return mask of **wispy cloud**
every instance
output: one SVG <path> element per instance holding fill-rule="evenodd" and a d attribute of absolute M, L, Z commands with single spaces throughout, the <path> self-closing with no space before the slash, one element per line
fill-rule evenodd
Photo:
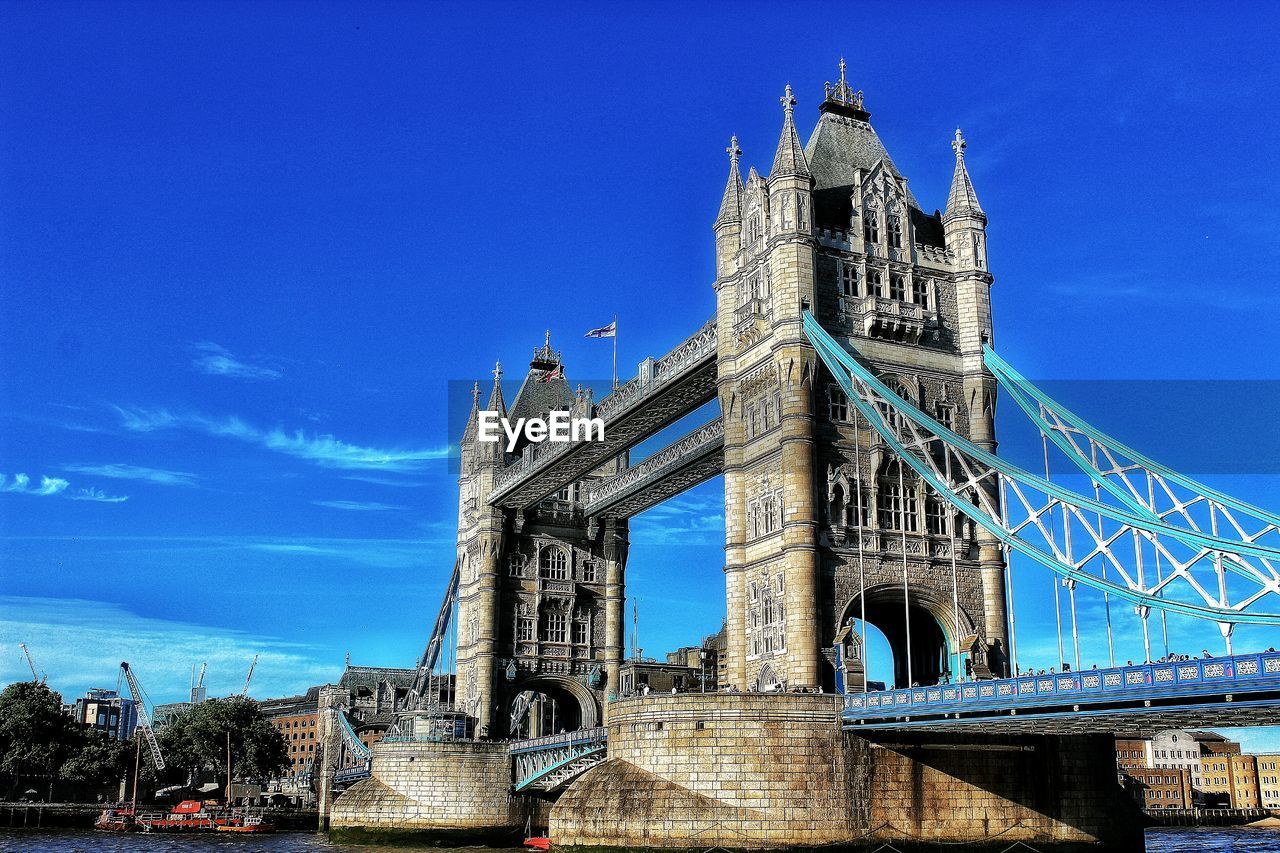
<path fill-rule="evenodd" d="M 121 503 L 128 500 L 128 496 L 113 496 L 105 494 L 102 490 L 95 487 L 78 489 L 74 494 L 68 495 L 74 500 L 91 501 L 105 503 Z"/>
<path fill-rule="evenodd" d="M 368 502 L 345 500 L 329 500 L 327 501 L 311 501 L 314 505 L 327 508 L 354 511 L 380 511 L 403 510 L 407 507 L 376 502 Z"/>
<path fill-rule="evenodd" d="M 343 479 L 354 481 L 399 488 L 417 488 L 424 487 L 428 484 L 420 481 L 406 480 L 402 480 L 384 477 L 370 476 L 351 475 L 343 477 Z"/>
<path fill-rule="evenodd" d="M 218 627 L 141 616 L 117 604 L 70 598 L 0 596 L 0 684 L 29 677 L 17 652 L 17 642 L 27 642 L 40 668 L 47 670 L 51 685 L 69 700 L 91 687 L 113 686 L 121 659 L 131 661 L 154 700 L 163 702 L 184 698 L 193 660 L 208 660 L 211 695 L 228 694 L 239 689 L 253 654 L 259 654 L 251 694 L 259 697 L 298 694 L 308 687 L 335 679 L 341 668 L 340 660 L 326 661 L 315 646 Z"/>
<path fill-rule="evenodd" d="M 202 373 L 209 375 L 258 381 L 267 381 L 281 379 L 283 374 L 280 370 L 259 364 L 254 364 L 233 354 L 225 348 L 213 342 L 200 342 L 193 345 L 198 354 L 192 363 L 193 368 Z"/>
<path fill-rule="evenodd" d="M 78 464 L 64 466 L 63 470 L 74 473 L 80 473 L 113 479 L 136 480 L 160 485 L 192 487 L 197 486 L 197 479 L 194 474 L 125 464 L 113 464 L 93 465 Z"/>
<path fill-rule="evenodd" d="M 145 433 L 174 429 L 201 432 L 208 435 L 237 440 L 330 468 L 397 471 L 418 469 L 426 462 L 448 458 L 448 447 L 425 449 L 380 449 L 351 444 L 326 434 L 309 434 L 302 430 L 262 429 L 233 416 L 219 419 L 198 414 L 176 413 L 167 410 L 115 407 L 124 428 L 131 431 Z"/>
<path fill-rule="evenodd" d="M 705 486 L 706 493 L 690 492 L 658 505 L 636 517 L 631 523 L 631 538 L 633 542 L 653 544 L 703 544 L 722 543 L 724 535 L 724 510 L 722 494 L 715 486 Z"/>
<path fill-rule="evenodd" d="M 70 484 L 65 479 L 42 476 L 38 486 L 32 486 L 30 477 L 26 474 L 18 473 L 10 480 L 6 474 L 0 474 L 0 492 L 4 492 L 37 496 L 50 496 L 59 494 L 65 491 Z"/>

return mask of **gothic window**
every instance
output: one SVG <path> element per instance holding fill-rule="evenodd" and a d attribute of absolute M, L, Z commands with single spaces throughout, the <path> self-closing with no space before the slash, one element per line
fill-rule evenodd
<path fill-rule="evenodd" d="M 866 275 L 866 280 L 867 294 L 873 296 L 882 296 L 881 285 L 882 277 L 879 270 L 872 269 L 868 269 Z"/>
<path fill-rule="evenodd" d="M 509 576 L 516 578 L 523 577 L 524 571 L 524 560 L 523 555 L 517 553 L 509 554 L 508 564 Z"/>
<path fill-rule="evenodd" d="M 516 638 L 518 642 L 533 642 L 535 638 L 535 618 L 522 616 L 518 618 Z"/>
<path fill-rule="evenodd" d="M 755 406 L 745 406 L 743 412 L 743 416 L 746 427 L 747 438 L 750 439 L 754 438 L 756 434 L 755 429 Z"/>
<path fill-rule="evenodd" d="M 899 301 L 905 301 L 906 297 L 906 288 L 904 276 L 895 273 L 890 275 L 890 298 Z"/>
<path fill-rule="evenodd" d="M 575 619 L 572 626 L 572 644 L 577 645 L 584 646 L 589 644 L 589 620 L 584 616 Z"/>
<path fill-rule="evenodd" d="M 900 216 L 896 214 L 892 214 L 887 217 L 887 229 L 890 247 L 902 249 L 902 221 Z"/>
<path fill-rule="evenodd" d="M 548 611 L 544 617 L 544 627 L 543 638 L 545 642 L 562 643 L 567 642 L 568 620 L 567 616 L 564 612 Z"/>
<path fill-rule="evenodd" d="M 928 289 L 926 280 L 918 276 L 914 276 L 912 280 L 912 301 L 917 304 L 923 307 L 928 307 Z"/>
<path fill-rule="evenodd" d="M 829 521 L 832 526 L 844 526 L 847 522 L 847 505 L 843 487 L 837 484 L 832 487 L 829 511 Z"/>
<path fill-rule="evenodd" d="M 828 409 L 829 419 L 833 422 L 847 422 L 849 418 L 849 402 L 847 396 L 840 387 L 831 384 L 828 388 Z"/>
<path fill-rule="evenodd" d="M 918 508 L 916 495 L 914 489 L 914 478 L 908 475 L 899 462 L 889 462 L 884 468 L 878 481 L 879 505 L 879 525 L 882 530 L 899 530 L 913 533 L 918 531 Z"/>
<path fill-rule="evenodd" d="M 939 536 L 947 534 L 947 512 L 945 502 L 937 495 L 931 494 L 926 497 L 925 503 L 926 525 L 929 534 Z"/>
<path fill-rule="evenodd" d="M 864 231 L 864 241 L 868 243 L 879 243 L 879 216 L 878 211 L 872 208 L 865 209 L 863 217 Z"/>
<path fill-rule="evenodd" d="M 541 578 L 555 580 L 563 580 L 568 579 L 568 561 L 564 549 L 552 545 L 543 549 L 539 556 L 539 573 Z"/>
<path fill-rule="evenodd" d="M 840 261 L 840 274 L 841 292 L 844 297 L 849 298 L 856 298 L 859 294 L 858 269 L 856 264 L 846 261 Z"/>
<path fill-rule="evenodd" d="M 948 429 L 954 430 L 955 426 L 954 419 L 954 407 L 946 404 L 938 404 L 935 409 L 935 418 L 940 424 Z"/>
<path fill-rule="evenodd" d="M 582 569 L 582 581 L 588 583 L 594 583 L 596 580 L 596 563 L 589 561 L 583 564 Z"/>
<path fill-rule="evenodd" d="M 478 617 L 472 616 L 469 621 L 469 640 L 471 644 L 476 644 L 479 639 L 479 628 Z"/>
<path fill-rule="evenodd" d="M 556 493 L 555 498 L 561 501 L 577 501 L 579 496 L 578 493 L 578 484 L 574 483 L 563 488 Z"/>
<path fill-rule="evenodd" d="M 860 527 L 867 527 L 870 523 L 870 499 L 869 490 L 867 486 L 856 483 L 851 486 L 849 498 L 850 502 L 850 511 L 856 525 Z"/>

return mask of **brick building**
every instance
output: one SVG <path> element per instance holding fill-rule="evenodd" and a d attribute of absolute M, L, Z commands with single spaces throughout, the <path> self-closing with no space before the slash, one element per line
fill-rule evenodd
<path fill-rule="evenodd" d="M 1193 797 L 1190 771 L 1184 768 L 1130 768 L 1123 774 L 1125 787 L 1143 808 L 1151 810 L 1170 809 L 1187 809 L 1193 806 Z"/>
<path fill-rule="evenodd" d="M 1244 809 L 1260 807 L 1258 757 L 1251 755 L 1229 754 L 1212 754 L 1201 757 L 1201 790 L 1204 795 L 1204 803 L 1208 807 Z"/>
<path fill-rule="evenodd" d="M 316 756 L 318 738 L 318 687 L 312 687 L 304 695 L 264 700 L 260 704 L 262 712 L 282 735 L 288 744 L 290 764 L 288 776 L 295 779 L 307 775 Z"/>
<path fill-rule="evenodd" d="M 1260 754 L 1256 756 L 1259 789 L 1260 807 L 1268 809 L 1280 809 L 1280 754 Z"/>

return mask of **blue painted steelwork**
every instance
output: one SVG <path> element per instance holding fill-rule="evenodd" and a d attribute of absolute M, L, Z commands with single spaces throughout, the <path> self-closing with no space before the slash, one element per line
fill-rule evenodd
<path fill-rule="evenodd" d="M 1145 606 L 1223 623 L 1280 624 L 1280 614 L 1245 610 L 1266 593 L 1275 593 L 1280 585 L 1259 577 L 1263 588 L 1244 602 L 1231 607 L 1224 602 L 1211 602 L 1203 587 L 1194 583 L 1184 567 L 1223 551 L 1223 540 L 1169 524 L 1160 520 L 1080 495 L 1022 469 L 981 448 L 937 422 L 894 393 L 823 329 L 810 312 L 804 313 L 804 332 L 851 402 L 888 447 L 940 495 L 1010 548 L 1064 577 Z M 1068 561 L 1050 538 L 1048 551 L 1019 534 L 1027 524 L 1014 528 L 1000 520 L 1001 511 L 983 491 L 982 480 L 1011 484 L 1025 504 L 1021 489 L 1030 489 L 1045 494 L 1048 504 L 1034 510 L 1034 523 L 1040 523 L 1055 504 L 1080 519 L 1085 512 L 1118 524 L 1153 541 L 1162 534 L 1199 549 L 1177 575 L 1188 579 L 1206 601 L 1205 605 L 1164 598 L 1167 581 L 1149 590 L 1126 577 L 1127 586 L 1093 574 Z M 954 484 L 945 481 L 930 455 L 931 443 L 940 443 L 969 474 L 972 501 L 961 495 Z M 877 409 L 877 402 L 893 409 L 905 418 L 916 438 L 909 451 Z M 1231 542 L 1230 553 L 1269 558 L 1274 550 L 1251 542 Z M 1119 533 L 1105 538 L 1099 532 L 1094 553 L 1106 552 Z"/>
<path fill-rule="evenodd" d="M 342 739 L 348 750 L 360 760 L 367 760 L 371 758 L 371 750 L 359 739 L 343 711 L 336 708 L 333 711 Z"/>
<path fill-rule="evenodd" d="M 345 768 L 341 768 L 335 771 L 334 780 L 336 784 L 347 784 L 362 780 L 370 777 L 371 773 L 370 762 L 367 761 L 360 766 Z"/>
<path fill-rule="evenodd" d="M 545 793 L 562 787 L 592 767 L 604 760 L 607 754 L 607 728 L 598 727 L 569 733 L 513 742 L 509 746 L 513 775 L 513 790 L 518 791 L 539 790 Z"/>
<path fill-rule="evenodd" d="M 1280 692 L 1280 652 L 1263 653 L 1031 676 L 846 695 L 842 721 L 847 728 L 907 719 L 914 721 L 957 719 L 961 716 L 993 716 L 1017 712 L 1048 713 L 1059 712 L 1084 713 L 1126 703 L 1175 700 L 1179 706 L 1210 698 L 1220 703 L 1227 695 L 1244 705 L 1250 696 L 1268 695 L 1267 704 L 1273 705 Z"/>

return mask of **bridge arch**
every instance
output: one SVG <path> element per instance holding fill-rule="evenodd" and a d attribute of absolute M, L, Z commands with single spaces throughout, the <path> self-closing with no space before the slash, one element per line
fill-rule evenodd
<path fill-rule="evenodd" d="M 542 674 L 523 679 L 513 686 L 503 713 L 503 719 L 508 720 L 509 736 L 517 738 L 526 738 L 600 726 L 600 710 L 595 697 L 590 688 L 580 680 L 564 676 Z"/>
<path fill-rule="evenodd" d="M 947 679 L 954 681 L 962 674 L 955 671 L 960 664 L 955 654 L 958 640 L 975 634 L 976 623 L 962 607 L 959 611 L 959 625 L 954 604 L 950 597 L 926 588 L 911 588 L 904 601 L 904 591 L 901 583 L 882 583 L 867 587 L 863 594 L 855 593 L 844 607 L 840 619 L 840 626 L 855 625 L 864 613 L 864 595 L 866 622 L 880 631 L 888 642 L 893 654 L 894 683 L 899 689 L 914 683 L 922 685 L 935 684 Z M 860 647 L 860 643 L 854 641 L 849 647 Z M 909 645 L 911 666 L 907 665 Z M 910 641 L 908 645 L 908 620 Z M 875 661 L 863 662 L 874 665 Z"/>

